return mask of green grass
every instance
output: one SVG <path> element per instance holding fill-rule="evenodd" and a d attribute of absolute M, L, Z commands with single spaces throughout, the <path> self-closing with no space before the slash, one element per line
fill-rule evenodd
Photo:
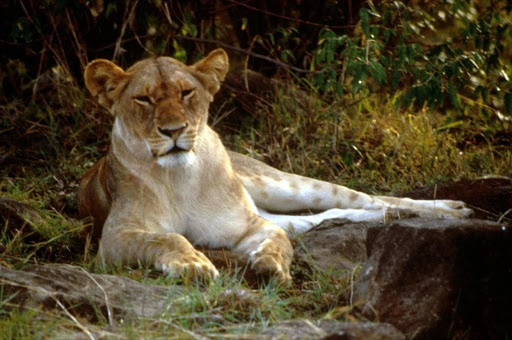
<path fill-rule="evenodd" d="M 264 113 L 256 128 L 239 138 L 236 144 L 239 151 L 249 150 L 249 154 L 258 155 L 271 164 L 284 170 L 335 182 L 371 193 L 403 192 L 413 188 L 466 178 L 474 178 L 486 175 L 509 175 L 512 162 L 512 152 L 508 145 L 496 145 L 490 135 L 485 142 L 473 145 L 470 137 L 483 134 L 482 122 L 468 120 L 463 129 L 447 129 L 446 125 L 451 119 L 450 115 L 424 109 L 400 109 L 395 106 L 395 98 L 372 95 L 360 100 L 356 105 L 345 107 L 343 101 L 326 105 L 314 98 L 294 112 L 300 112 L 291 119 L 287 108 L 294 99 L 288 96 L 279 96 L 274 106 Z M 485 126 L 499 123 L 491 118 Z"/>
<path fill-rule="evenodd" d="M 331 181 L 370 193 L 399 193 L 418 187 L 466 178 L 475 178 L 489 174 L 511 175 L 512 151 L 488 131 L 500 129 L 499 123 L 491 118 L 459 121 L 452 112 L 444 113 L 412 108 L 406 110 L 395 108 L 395 97 L 375 95 L 359 98 L 348 97 L 328 103 L 312 93 L 305 93 L 292 86 L 290 90 L 282 90 L 270 104 L 253 113 L 236 133 L 223 137 L 230 148 L 249 154 L 283 170 Z M 11 154 L 1 172 L 0 192 L 2 196 L 28 204 L 42 216 L 42 220 L 32 224 L 14 226 L 12 220 L 0 223 L 0 239 L 3 263 L 16 268 L 32 262 L 61 262 L 77 264 L 97 272 L 103 271 L 92 262 L 92 249 L 85 244 L 82 233 L 85 223 L 77 219 L 76 192 L 81 175 L 106 150 L 111 118 L 79 88 L 68 84 L 56 83 L 54 87 L 28 103 L 12 102 L 1 107 L 3 130 L 2 141 L 10 141 L 4 150 Z M 134 320 L 117 320 L 113 328 L 106 320 L 93 324 L 80 319 L 74 320 L 64 312 L 7 309 L 10 297 L 0 296 L 0 338 L 27 339 L 68 336 L 89 331 L 106 337 L 157 338 L 235 337 L 248 332 L 247 325 L 261 330 L 280 320 L 301 318 L 318 319 L 358 320 L 349 301 L 351 275 L 333 276 L 317 272 L 305 273 L 294 267 L 295 279 L 292 287 L 277 287 L 273 281 L 254 290 L 238 276 L 223 274 L 219 280 L 207 285 L 186 284 L 181 299 L 169 301 L 169 309 L 153 318 Z M 110 268 L 107 272 L 130 277 L 139 281 L 168 286 L 177 283 L 147 269 Z M 484 136 L 476 143 L 474 136 Z"/>

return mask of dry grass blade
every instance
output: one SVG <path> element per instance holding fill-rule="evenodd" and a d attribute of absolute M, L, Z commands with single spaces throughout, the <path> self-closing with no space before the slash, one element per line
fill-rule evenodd
<path fill-rule="evenodd" d="M 72 321 L 90 338 L 88 339 L 94 340 L 96 339 L 92 333 L 82 324 L 73 316 L 57 298 L 52 295 L 51 296 L 53 299 L 57 304 Z"/>
<path fill-rule="evenodd" d="M 10 285 L 11 286 L 15 286 L 29 290 L 36 291 L 52 298 L 68 317 L 73 321 L 75 325 L 87 335 L 90 340 L 95 340 L 94 335 L 68 311 L 66 307 L 61 303 L 54 293 L 40 287 L 35 287 L 22 284 L 8 280 L 0 279 L 1 283 Z"/>
<path fill-rule="evenodd" d="M 126 3 L 126 5 L 123 22 L 119 36 L 116 42 L 116 43 L 112 59 L 113 61 L 117 61 L 121 54 L 122 54 L 123 50 L 122 46 L 121 46 L 126 29 L 129 23 L 135 12 L 138 2 L 138 0 L 136 0 L 132 6 L 130 10 L 128 10 L 129 6 L 129 2 Z"/>
<path fill-rule="evenodd" d="M 115 326 L 114 320 L 113 318 L 113 314 L 109 300 L 108 295 L 104 289 L 90 273 L 85 270 L 86 269 L 81 268 L 82 271 L 96 284 L 103 293 L 104 294 L 106 309 L 107 307 L 107 313 L 110 326 Z"/>

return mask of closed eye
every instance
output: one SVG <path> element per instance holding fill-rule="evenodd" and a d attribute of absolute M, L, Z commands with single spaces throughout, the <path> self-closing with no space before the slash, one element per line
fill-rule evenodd
<path fill-rule="evenodd" d="M 186 99 L 191 96 L 194 91 L 194 89 L 186 89 L 188 90 L 183 90 L 181 94 L 182 98 L 182 99 Z"/>
<path fill-rule="evenodd" d="M 136 96 L 138 97 L 134 97 L 135 102 L 139 103 L 137 104 L 148 105 L 152 103 L 152 102 L 150 97 L 148 96 Z"/>

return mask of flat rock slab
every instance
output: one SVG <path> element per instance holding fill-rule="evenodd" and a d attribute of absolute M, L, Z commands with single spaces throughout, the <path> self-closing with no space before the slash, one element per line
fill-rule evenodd
<path fill-rule="evenodd" d="M 319 321 L 301 320 L 291 320 L 278 323 L 265 330 L 260 334 L 264 337 L 269 336 L 269 339 L 292 339 L 296 340 L 303 339 L 346 340 L 405 340 L 405 336 L 392 325 L 385 323 L 369 323 L 364 322 L 358 323 L 342 322 L 334 320 L 323 320 Z"/>
<path fill-rule="evenodd" d="M 366 244 L 367 228 L 374 226 L 383 226 L 379 223 L 354 223 L 344 219 L 331 219 L 324 221 L 313 229 L 299 236 L 294 251 L 296 264 L 302 269 L 306 268 L 312 270 L 333 274 L 353 270 L 356 265 L 366 261 L 367 257 L 366 252 Z"/>
<path fill-rule="evenodd" d="M 3 297 L 9 299 L 10 305 L 26 308 L 40 308 L 66 310 L 92 321 L 97 321 L 99 314 L 106 320 L 129 316 L 142 317 L 150 317 L 162 311 L 164 305 L 180 292 L 180 287 L 173 286 L 165 287 L 139 283 L 128 278 L 118 276 L 102 274 L 92 274 L 77 266 L 62 264 L 48 264 L 44 265 L 29 265 L 20 270 L 16 270 L 0 265 L 0 283 L 3 290 Z"/>
<path fill-rule="evenodd" d="M 154 317 L 168 309 L 174 300 L 182 297 L 183 291 L 180 287 L 174 286 L 164 287 L 140 283 L 127 278 L 104 274 L 92 274 L 79 267 L 65 264 L 47 264 L 45 265 L 29 265 L 20 270 L 0 266 L 0 281 L 4 296 L 8 301 L 9 308 L 29 308 L 58 310 L 80 316 L 92 323 L 107 320 L 117 321 L 125 317 Z M 389 323 L 352 323 L 333 320 L 289 320 L 279 322 L 261 331 L 248 325 L 240 325 L 249 335 L 238 334 L 240 339 L 253 338 L 256 333 L 258 339 L 319 339 L 368 340 L 405 339 L 404 335 Z M 116 337 L 117 326 L 103 328 L 88 323 L 88 334 L 95 334 L 99 336 Z M 226 291 L 228 301 L 235 294 L 240 301 L 239 295 L 248 295 L 250 291 L 236 292 Z M 65 333 L 61 337 L 86 338 L 82 333 Z M 252 299 L 256 296 L 249 296 L 245 299 Z"/>
<path fill-rule="evenodd" d="M 294 271 L 306 272 L 317 271 L 325 274 L 338 276 L 349 273 L 358 265 L 366 261 L 366 242 L 367 228 L 375 226 L 383 226 L 383 223 L 354 223 L 344 219 L 330 219 L 324 221 L 314 228 L 305 233 L 298 236 L 294 241 Z M 248 257 L 239 255 L 225 249 L 219 250 L 201 249 L 217 268 L 225 270 L 232 274 L 243 272 L 245 280 L 252 286 L 256 286 L 260 281 L 255 273 L 251 270 Z"/>
<path fill-rule="evenodd" d="M 410 339 L 432 339 L 453 338 L 476 339 L 503 339 L 512 337 L 512 231 L 505 226 L 497 223 L 480 220 L 436 220 L 413 219 L 394 222 L 384 227 L 372 227 L 368 229 L 367 244 L 368 260 L 363 268 L 355 285 L 354 300 L 360 305 L 362 313 L 371 319 L 393 324 Z"/>

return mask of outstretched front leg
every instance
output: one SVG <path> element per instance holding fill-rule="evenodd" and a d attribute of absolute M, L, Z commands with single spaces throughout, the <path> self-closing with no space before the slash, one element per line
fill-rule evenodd
<path fill-rule="evenodd" d="M 256 215 L 249 219 L 248 230 L 238 241 L 233 248 L 234 252 L 248 255 L 250 260 L 252 269 L 259 274 L 269 274 L 277 278 L 280 283 L 287 283 L 291 281 L 290 271 L 290 267 L 293 256 L 293 250 L 290 242 L 282 228 L 267 221 Z"/>
<path fill-rule="evenodd" d="M 158 270 L 171 277 L 208 278 L 215 278 L 219 276 L 219 273 L 215 267 L 204 254 L 194 248 L 190 242 L 184 237 L 176 233 L 170 233 L 164 232 L 160 233 L 147 231 L 143 229 L 126 227 L 115 228 L 111 228 L 107 225 L 104 230 L 100 245 L 99 255 L 104 263 L 117 264 L 137 265 L 139 262 L 146 265 L 152 265 Z"/>

